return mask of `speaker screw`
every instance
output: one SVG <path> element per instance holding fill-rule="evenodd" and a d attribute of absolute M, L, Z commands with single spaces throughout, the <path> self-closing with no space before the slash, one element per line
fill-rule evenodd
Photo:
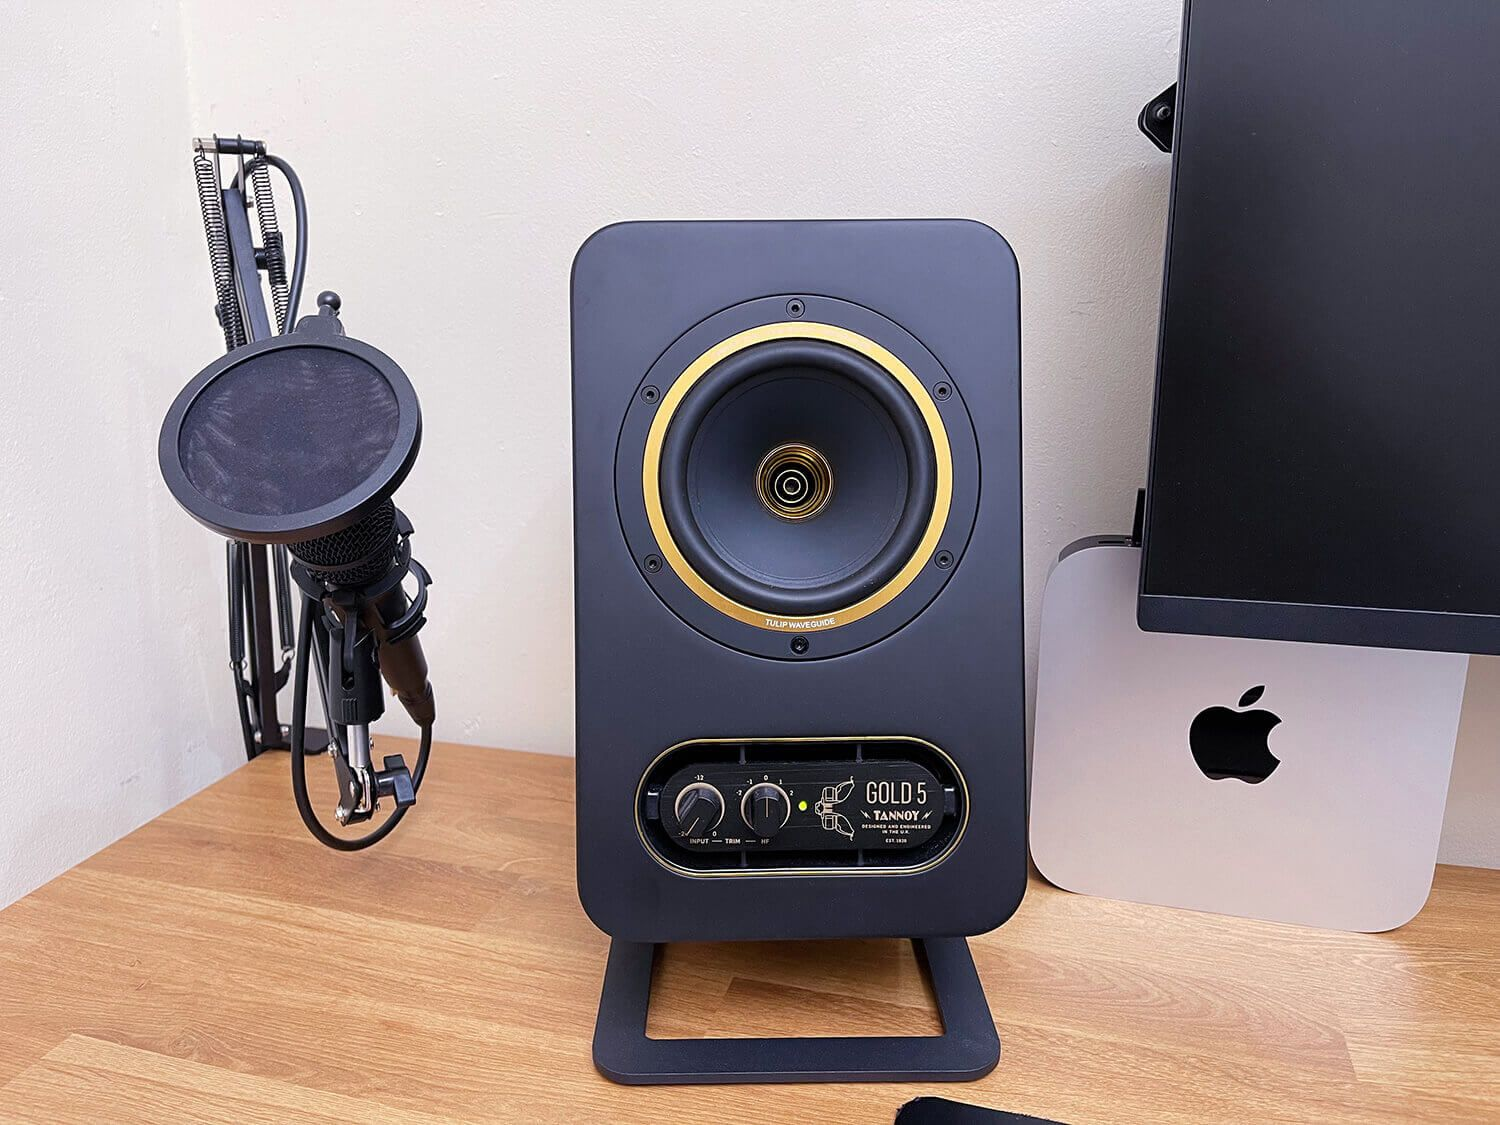
<path fill-rule="evenodd" d="M 810 646 L 806 637 L 798 636 L 793 639 L 790 646 L 793 653 L 799 655 L 803 655 L 807 653 Z"/>
<path fill-rule="evenodd" d="M 659 572 L 662 566 L 662 561 L 660 557 L 653 554 L 646 557 L 645 562 L 645 566 L 648 571 L 652 573 Z"/>
<path fill-rule="evenodd" d="M 787 314 L 794 318 L 799 318 L 805 313 L 805 307 L 803 302 L 799 299 L 793 299 L 787 302 L 786 308 Z"/>
<path fill-rule="evenodd" d="M 642 400 L 649 404 L 654 404 L 660 399 L 660 391 L 655 385 L 647 385 L 641 392 L 641 396 Z"/>
<path fill-rule="evenodd" d="M 952 392 L 951 386 L 944 382 L 935 385 L 934 390 L 935 397 L 941 400 L 946 400 L 951 396 Z"/>
<path fill-rule="evenodd" d="M 935 561 L 937 566 L 942 569 L 947 569 L 952 566 L 954 559 L 952 554 L 946 550 L 939 552 L 936 556 Z"/>

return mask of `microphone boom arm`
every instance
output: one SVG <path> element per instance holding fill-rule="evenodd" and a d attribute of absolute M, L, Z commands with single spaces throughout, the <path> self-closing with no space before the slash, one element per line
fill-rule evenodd
<path fill-rule="evenodd" d="M 294 323 L 306 262 L 306 207 L 299 180 L 288 164 L 268 153 L 264 141 L 216 137 L 193 140 L 194 166 L 217 301 L 214 309 L 229 351 L 273 334 L 259 275 L 266 270 L 279 306 L 278 273 L 284 278 L 284 254 L 267 177 L 255 173 L 268 166 L 278 167 L 293 193 L 296 228 L 296 261 L 287 293 L 285 314 L 278 316 L 280 332 Z M 285 548 L 233 541 L 227 547 L 232 675 L 247 760 L 267 749 L 289 749 L 289 730 L 280 720 L 276 692 L 289 681 L 294 640 L 292 622 L 293 611 Z M 247 177 L 252 186 L 263 245 L 256 248 L 248 216 Z M 236 156 L 239 170 L 229 187 L 224 186 L 220 170 L 220 156 Z M 328 740 L 321 731 L 311 731 L 310 745 L 320 752 Z M 273 621 L 281 641 L 278 665 Z"/>

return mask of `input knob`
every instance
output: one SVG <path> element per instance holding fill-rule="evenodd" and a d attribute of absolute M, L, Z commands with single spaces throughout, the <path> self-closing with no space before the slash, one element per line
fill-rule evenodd
<path fill-rule="evenodd" d="M 679 835 L 687 838 L 704 836 L 718 825 L 724 813 L 724 800 L 719 791 L 712 785 L 702 782 L 695 782 L 681 789 L 674 803 L 674 812 L 677 822 Z"/>
<path fill-rule="evenodd" d="M 791 809 L 789 797 L 779 785 L 769 782 L 752 785 L 744 794 L 741 801 L 741 815 L 754 837 L 765 838 L 773 836 L 787 823 Z"/>

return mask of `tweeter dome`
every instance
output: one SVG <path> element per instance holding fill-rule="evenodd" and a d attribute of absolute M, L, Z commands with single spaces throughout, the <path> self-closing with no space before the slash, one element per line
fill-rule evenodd
<path fill-rule="evenodd" d="M 579 888 L 586 909 L 601 929 L 626 942 L 978 934 L 999 924 L 1019 905 L 1026 876 L 1019 455 L 1019 300 L 1016 261 L 1002 237 L 973 221 L 623 223 L 597 232 L 577 254 L 572 283 L 574 408 Z"/>

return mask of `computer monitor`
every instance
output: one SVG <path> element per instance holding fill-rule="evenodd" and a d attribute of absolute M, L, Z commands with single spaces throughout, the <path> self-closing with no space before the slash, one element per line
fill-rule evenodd
<path fill-rule="evenodd" d="M 1149 630 L 1500 654 L 1500 2 L 1479 0 L 1188 0 L 1175 111 L 1171 198 L 1138 619 Z"/>

